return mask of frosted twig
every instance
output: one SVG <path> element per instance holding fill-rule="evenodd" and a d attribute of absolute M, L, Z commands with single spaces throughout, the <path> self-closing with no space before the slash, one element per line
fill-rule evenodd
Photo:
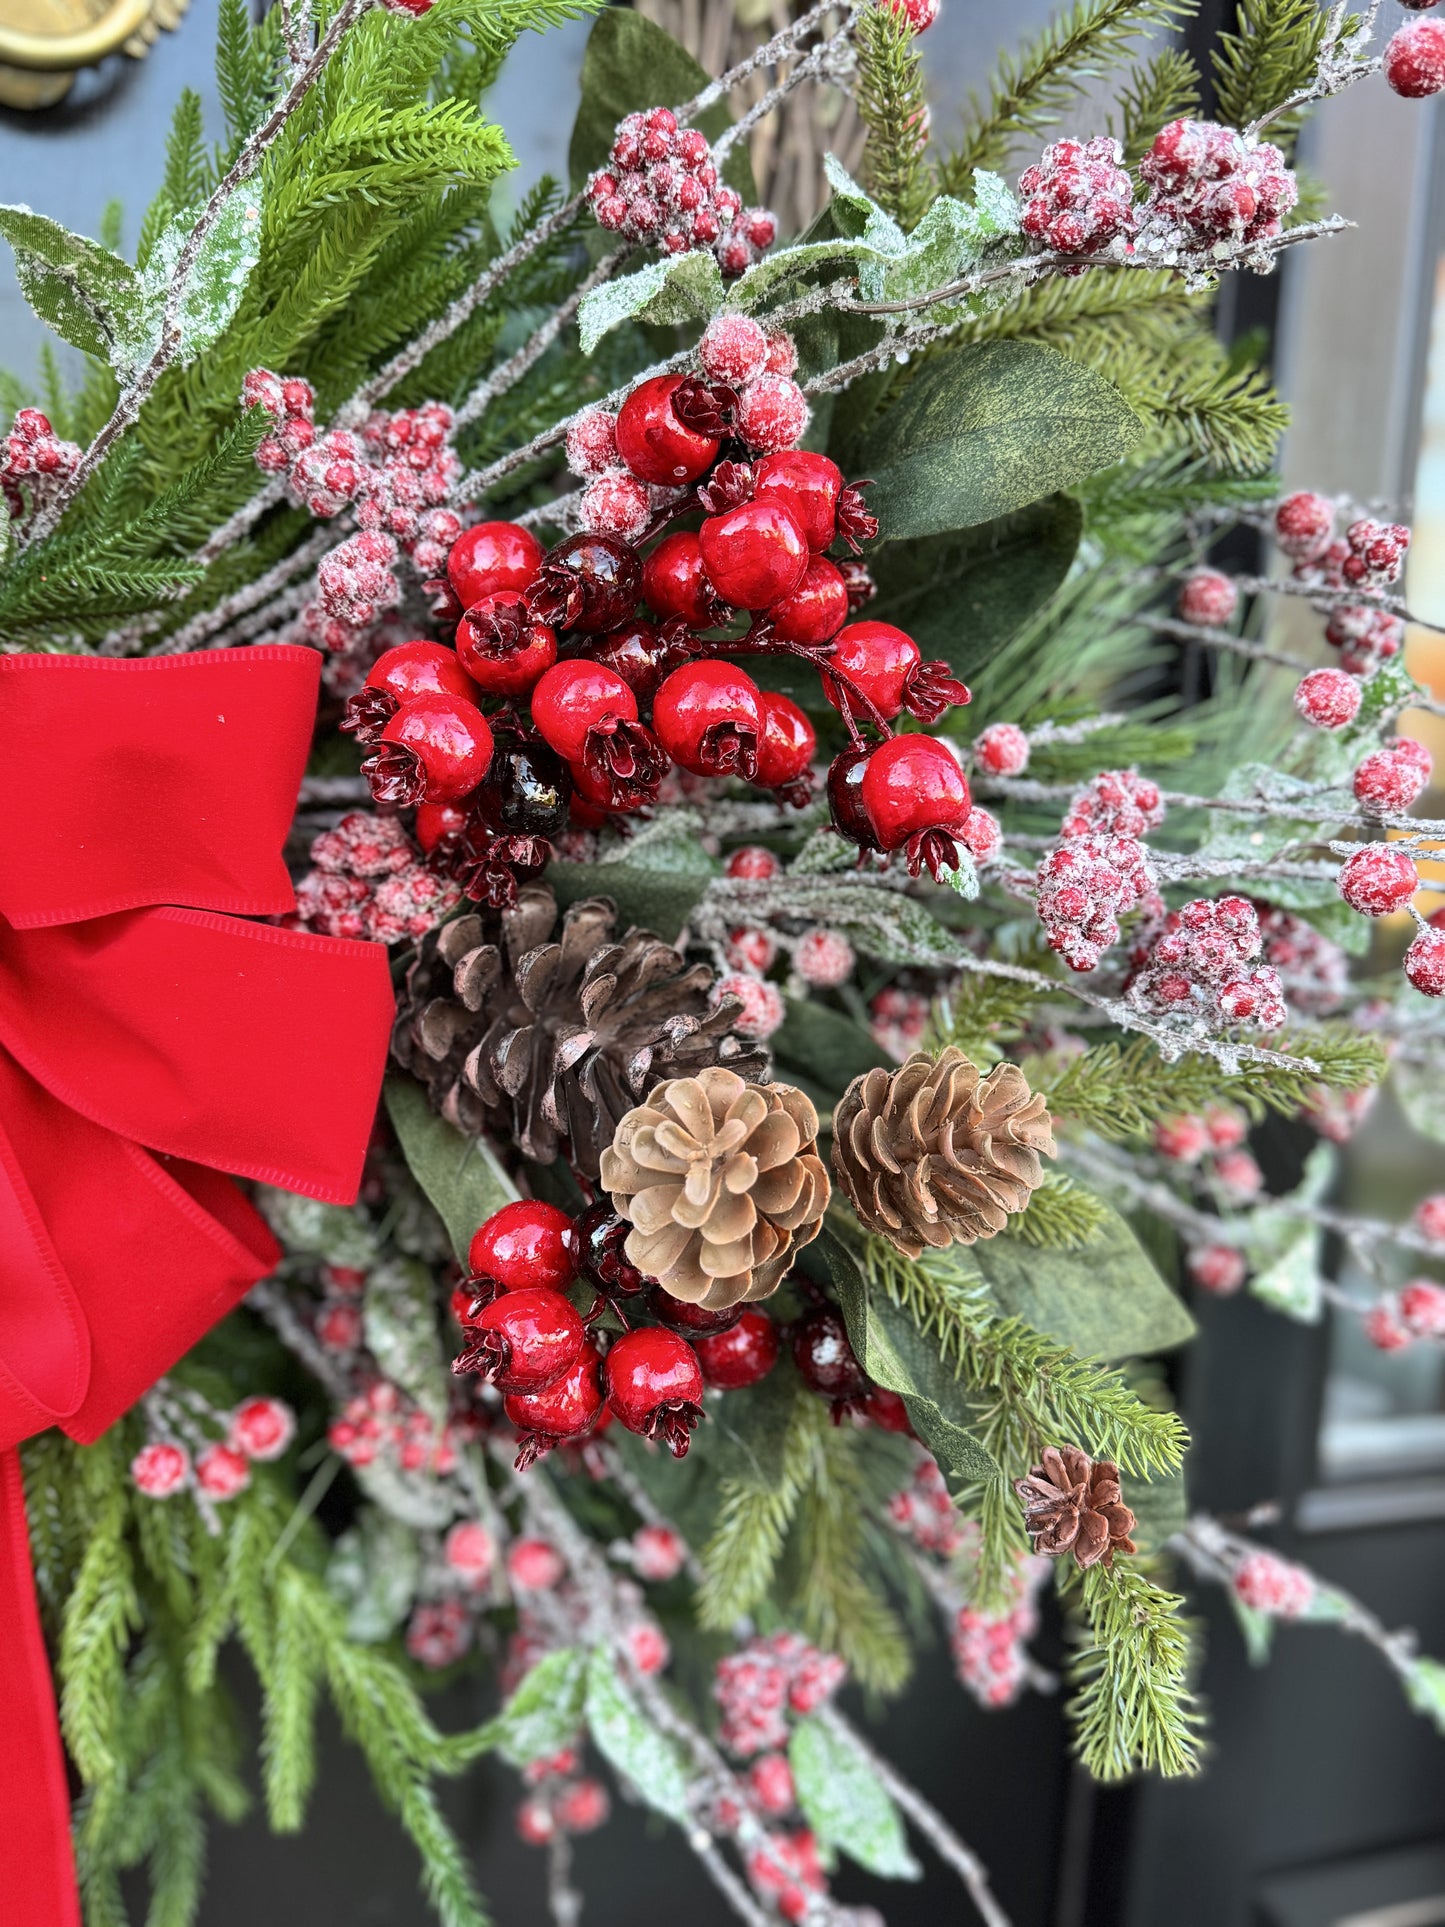
<path fill-rule="evenodd" d="M 1254 120 L 1243 132 L 1253 139 L 1273 123 L 1320 100 L 1334 96 L 1353 83 L 1380 69 L 1380 58 L 1364 58 L 1357 50 L 1368 46 L 1381 0 L 1372 0 L 1343 47 L 1340 42 L 1346 21 L 1345 0 L 1334 0 L 1321 41 L 1315 76 L 1310 82 Z"/>
<path fill-rule="evenodd" d="M 570 1838 L 562 1826 L 556 1826 L 548 1843 L 548 1905 L 555 1927 L 576 1927 L 582 1917 L 583 1895 L 571 1884 L 572 1850 Z"/>
<path fill-rule="evenodd" d="M 756 72 L 783 59 L 837 10 L 837 0 L 819 0 L 814 6 L 743 60 L 706 86 L 688 102 L 674 109 L 679 122 L 691 122 Z M 855 9 L 849 13 L 849 21 L 857 15 Z"/>
<path fill-rule="evenodd" d="M 799 86 L 813 79 L 828 78 L 851 39 L 855 15 L 851 12 L 845 25 L 806 56 L 723 133 L 713 145 L 712 154 L 714 164 L 720 168 L 728 152 Z"/>
<path fill-rule="evenodd" d="M 1308 673 L 1319 665 L 1225 630 L 1186 622 L 1176 618 L 1142 612 L 1129 620 L 1134 624 L 1170 638 L 1226 651 L 1250 659 L 1288 668 L 1300 674 Z"/>
<path fill-rule="evenodd" d="M 1375 830 L 1381 827 L 1400 827 L 1424 839 L 1445 837 L 1445 820 L 1417 819 L 1404 814 L 1355 814 L 1351 801 L 1343 801 L 1337 809 L 1311 807 L 1308 803 L 1273 803 L 1260 798 L 1225 799 L 1161 790 L 1160 799 L 1171 807 L 1230 813 Z M 1077 785 L 1047 784 L 1025 778 L 1000 778 L 977 775 L 971 780 L 979 795 L 1023 802 L 1070 802 L 1077 793 Z"/>
<path fill-rule="evenodd" d="M 198 647 L 216 635 L 238 617 L 249 613 L 289 586 L 296 576 L 307 574 L 339 537 L 335 523 L 321 525 L 296 548 L 261 575 L 197 616 L 156 646 L 155 654 L 181 653 Z"/>
<path fill-rule="evenodd" d="M 567 298 L 542 323 L 523 347 L 472 389 L 456 412 L 456 427 L 460 430 L 479 418 L 493 401 L 516 385 L 541 357 L 576 313 L 584 296 L 609 279 L 631 252 L 631 244 L 613 251 L 598 261 Z M 454 497 L 466 499 L 473 478 L 467 476 L 455 487 Z"/>
<path fill-rule="evenodd" d="M 112 446 L 137 418 L 144 403 L 181 348 L 180 306 L 202 247 L 237 190 L 246 183 L 326 67 L 347 32 L 372 0 L 345 0 L 310 56 L 295 74 L 288 89 L 263 123 L 248 137 L 229 170 L 215 188 L 181 248 L 172 271 L 161 316 L 157 344 L 150 357 L 123 390 L 110 417 L 47 505 L 34 516 L 23 541 L 27 548 L 53 531 L 67 506 L 102 463 Z"/>

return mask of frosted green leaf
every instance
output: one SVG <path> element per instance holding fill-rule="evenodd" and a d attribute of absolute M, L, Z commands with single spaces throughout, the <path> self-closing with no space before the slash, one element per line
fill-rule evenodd
<path fill-rule="evenodd" d="M 810 1718 L 796 1725 L 788 1750 L 799 1807 L 822 1844 L 843 1852 L 868 1871 L 885 1878 L 918 1879 L 922 1870 L 908 1849 L 903 1824 L 895 1805 L 868 1760 L 827 1722 Z"/>
<path fill-rule="evenodd" d="M 957 849 L 958 860 L 956 866 L 945 871 L 939 879 L 942 883 L 966 901 L 973 901 L 978 897 L 980 885 L 977 870 L 972 857 L 959 845 Z"/>
<path fill-rule="evenodd" d="M 378 1266 L 368 1275 L 363 1302 L 363 1323 L 366 1344 L 386 1377 L 396 1383 L 440 1425 L 448 1413 L 450 1382 L 437 1325 L 435 1295 L 430 1270 L 413 1259 L 395 1259 Z"/>
<path fill-rule="evenodd" d="M 973 175 L 975 196 L 974 206 L 981 231 L 995 236 L 1016 233 L 1020 227 L 1021 210 L 1017 197 L 1000 176 L 988 170 L 974 168 Z"/>
<path fill-rule="evenodd" d="M 719 265 L 710 251 L 698 249 L 652 263 L 633 274 L 615 279 L 588 293 L 578 308 L 578 324 L 583 354 L 591 354 L 605 334 L 630 319 L 661 325 L 678 325 L 706 321 L 722 307 L 725 290 Z"/>
<path fill-rule="evenodd" d="M 1413 1709 L 1431 1719 L 1441 1731 L 1445 1733 L 1445 1665 L 1429 1657 L 1419 1657 L 1407 1661 L 1403 1673 L 1408 1700 Z"/>
<path fill-rule="evenodd" d="M 367 1509 L 359 1521 L 337 1541 L 327 1565 L 327 1588 L 346 1608 L 348 1636 L 367 1644 L 385 1641 L 409 1614 L 421 1575 L 421 1549 L 413 1531 L 375 1509 Z"/>
<path fill-rule="evenodd" d="M 142 321 L 143 290 L 134 269 L 111 250 L 22 205 L 0 205 L 0 233 L 13 245 L 17 279 L 30 306 L 63 340 L 122 371 L 127 364 L 128 344 Z"/>
<path fill-rule="evenodd" d="M 184 280 L 174 315 L 179 332 L 178 365 L 187 365 L 218 338 L 235 314 L 248 278 L 258 259 L 262 225 L 260 179 L 244 182 L 230 197 L 202 241 Z M 164 311 L 172 277 L 202 210 L 195 208 L 179 213 L 159 235 L 140 282 L 145 316 L 130 345 L 136 366 L 148 358 L 159 342 Z"/>
<path fill-rule="evenodd" d="M 384 1090 L 387 1111 L 400 1143 L 407 1165 L 445 1224 L 457 1257 L 465 1263 L 471 1236 L 486 1218 L 518 1195 L 486 1141 L 465 1136 L 432 1112 L 421 1087 L 407 1077 L 388 1078 Z"/>
<path fill-rule="evenodd" d="M 1306 1224 L 1278 1259 L 1252 1276 L 1249 1288 L 1253 1295 L 1276 1310 L 1304 1323 L 1317 1323 L 1322 1313 L 1322 1282 L 1319 1265 L 1319 1232 Z"/>
<path fill-rule="evenodd" d="M 1271 1616 L 1242 1602 L 1231 1587 L 1226 1587 L 1225 1595 L 1232 1609 L 1244 1641 L 1247 1656 L 1251 1664 L 1257 1666 L 1265 1664 L 1269 1659 L 1272 1647 L 1275 1622 Z"/>
<path fill-rule="evenodd" d="M 1431 1064 L 1400 1061 L 1393 1066 L 1392 1075 L 1395 1092 L 1410 1123 L 1422 1136 L 1439 1143 L 1445 1143 L 1445 1082 Z"/>
<path fill-rule="evenodd" d="M 548 1653 L 529 1670 L 514 1694 L 486 1730 L 490 1744 L 514 1766 L 521 1769 L 535 1760 L 552 1757 L 575 1742 L 582 1723 L 587 1676 L 586 1656 L 580 1649 L 567 1647 Z"/>
<path fill-rule="evenodd" d="M 856 848 L 831 829 L 817 828 L 812 831 L 788 867 L 790 875 L 816 875 L 847 872 L 857 868 Z"/>
<path fill-rule="evenodd" d="M 602 1645 L 593 1650 L 588 1666 L 585 1705 L 587 1722 L 597 1749 L 649 1805 L 680 1824 L 688 1823 L 687 1780 L 677 1750 L 645 1717 L 618 1674 L 616 1660 L 610 1649 Z"/>
<path fill-rule="evenodd" d="M 268 1186 L 260 1186 L 255 1193 L 256 1203 L 282 1245 L 288 1250 L 318 1256 L 339 1267 L 363 1271 L 369 1269 L 377 1257 L 377 1241 L 363 1210 L 333 1205 Z"/>
<path fill-rule="evenodd" d="M 885 961 L 942 967 L 956 961 L 959 942 L 915 900 L 841 877 L 831 888 L 811 888 L 806 899 L 809 916 L 846 936 L 855 949 Z"/>
<path fill-rule="evenodd" d="M 439 1530 L 449 1525 L 455 1516 L 455 1506 L 448 1486 L 428 1473 L 414 1474 L 402 1471 L 393 1458 L 380 1455 L 369 1464 L 352 1466 L 352 1473 L 365 1495 L 385 1513 L 412 1531 Z"/>

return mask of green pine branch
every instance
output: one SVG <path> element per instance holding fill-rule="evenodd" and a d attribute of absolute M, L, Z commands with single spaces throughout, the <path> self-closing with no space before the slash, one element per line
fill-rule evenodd
<path fill-rule="evenodd" d="M 867 133 L 863 165 L 864 181 L 877 202 L 908 231 L 917 225 L 934 195 L 933 181 L 926 157 L 928 138 L 928 104 L 916 34 L 902 10 L 874 3 L 865 8 L 857 22 L 855 43 L 859 65 L 853 97 Z"/>
<path fill-rule="evenodd" d="M 1218 119 L 1241 130 L 1308 85 L 1314 75 L 1329 12 L 1314 0 L 1238 0 L 1233 29 L 1220 35 L 1211 51 Z M 1266 137 L 1289 154 L 1304 115 L 1294 112 L 1271 123 Z"/>
<path fill-rule="evenodd" d="M 1108 1218 L 1107 1210 L 1099 1199 L 1062 1174 L 1050 1173 L 1032 1194 L 1025 1210 L 1010 1219 L 1006 1234 L 1032 1246 L 1047 1250 L 1076 1249 L 1089 1244 L 1097 1235 Z"/>
<path fill-rule="evenodd" d="M 1110 1782 L 1142 1769 L 1173 1778 L 1198 1771 L 1202 1715 L 1188 1684 L 1191 1656 L 1187 1625 L 1181 1616 L 1184 1600 L 1159 1588 L 1135 1565 L 1117 1558 L 1111 1567 L 1092 1566 L 1078 1582 L 1089 1633 L 1070 1670 L 1074 1693 L 1069 1709 L 1078 1755 L 1093 1777 Z"/>
<path fill-rule="evenodd" d="M 1109 126 L 1121 143 L 1127 165 L 1134 166 L 1150 148 L 1157 133 L 1172 120 L 1196 116 L 1200 102 L 1200 78 L 1192 58 L 1181 48 L 1168 48 L 1131 72 L 1118 91 L 1119 119 L 1117 125 L 1111 115 Z"/>

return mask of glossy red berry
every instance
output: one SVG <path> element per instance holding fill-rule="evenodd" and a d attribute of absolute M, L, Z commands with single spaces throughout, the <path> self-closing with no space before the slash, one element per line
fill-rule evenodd
<path fill-rule="evenodd" d="M 519 1199 L 500 1208 L 472 1235 L 467 1256 L 471 1271 L 496 1281 L 506 1292 L 541 1286 L 558 1292 L 572 1282 L 577 1273 L 578 1239 L 574 1220 L 558 1207 L 537 1199 Z"/>
<path fill-rule="evenodd" d="M 654 1289 L 649 1300 L 650 1307 L 661 1322 L 670 1327 L 693 1334 L 709 1334 L 726 1330 L 739 1321 L 744 1307 L 737 1305 L 721 1309 L 709 1309 L 691 1302 L 678 1299 L 659 1286 Z"/>
<path fill-rule="evenodd" d="M 766 615 L 775 635 L 784 641 L 815 647 L 829 640 L 845 625 L 850 610 L 847 586 L 838 566 L 822 555 L 813 555 L 797 588 L 767 610 Z"/>
<path fill-rule="evenodd" d="M 650 607 L 660 618 L 679 617 L 695 629 L 712 628 L 727 620 L 729 611 L 719 600 L 707 576 L 698 535 L 691 531 L 680 531 L 665 536 L 643 561 L 643 596 Z"/>
<path fill-rule="evenodd" d="M 545 741 L 573 767 L 575 787 L 586 802 L 606 797 L 605 808 L 625 808 L 654 797 L 666 766 L 666 755 L 653 733 L 638 721 L 638 701 L 629 685 L 611 669 L 583 658 L 560 662 L 544 674 L 532 694 L 532 720 Z"/>
<path fill-rule="evenodd" d="M 588 1345 L 586 1329 L 580 1316 L 558 1290 L 531 1287 L 505 1293 L 469 1322 L 470 1343 L 452 1364 L 456 1374 L 474 1373 L 493 1382 L 503 1393 L 533 1394 L 547 1389 L 571 1369 Z"/>
<path fill-rule="evenodd" d="M 535 616 L 554 627 L 599 633 L 615 628 L 633 614 L 641 591 L 642 567 L 635 548 L 618 538 L 599 533 L 580 533 L 564 540 L 548 553 L 528 594 L 528 604 Z"/>
<path fill-rule="evenodd" d="M 456 631 L 457 656 L 478 687 L 491 696 L 525 696 L 557 658 L 556 635 L 550 627 L 531 615 L 519 591 L 503 590 L 482 598 L 465 612 Z"/>
<path fill-rule="evenodd" d="M 451 548 L 447 563 L 447 575 L 464 610 L 487 596 L 503 590 L 522 591 L 534 581 L 546 553 L 543 545 L 531 531 L 509 521 L 484 522 L 464 531 Z"/>
<path fill-rule="evenodd" d="M 843 837 L 863 850 L 879 850 L 882 846 L 863 799 L 862 786 L 872 751 L 867 745 L 846 749 L 835 757 L 829 767 L 826 784 L 831 819 L 834 827 Z"/>
<path fill-rule="evenodd" d="M 653 726 L 669 756 L 682 767 L 697 775 L 716 776 L 739 774 L 751 780 L 755 772 L 762 725 L 761 693 L 752 679 L 730 661 L 708 660 L 686 664 L 668 676 L 657 693 L 653 710 Z"/>
<path fill-rule="evenodd" d="M 838 1411 L 862 1399 L 869 1389 L 869 1381 L 852 1348 L 842 1316 L 832 1308 L 820 1306 L 804 1315 L 793 1330 L 792 1346 L 795 1363 L 806 1385 L 819 1395 L 832 1401 Z"/>
<path fill-rule="evenodd" d="M 762 709 L 762 731 L 759 742 L 754 781 L 760 785 L 783 793 L 788 802 L 806 803 L 812 796 L 811 764 L 816 748 L 816 737 L 812 724 L 799 706 L 788 697 L 775 692 L 761 691 L 760 698 Z"/>
<path fill-rule="evenodd" d="M 897 736 L 878 746 L 869 757 L 861 782 L 861 800 L 883 850 L 906 848 L 910 872 L 916 875 L 925 862 L 936 878 L 942 869 L 957 866 L 956 837 L 962 833 L 971 808 L 969 785 L 957 758 L 941 743 L 921 735 Z"/>
<path fill-rule="evenodd" d="M 615 1341 L 603 1366 L 608 1399 L 615 1416 L 628 1430 L 664 1443 L 676 1458 L 687 1453 L 690 1432 L 702 1416 L 703 1376 L 694 1348 L 678 1334 L 656 1327 L 637 1328 Z"/>
<path fill-rule="evenodd" d="M 912 1425 L 905 1402 L 898 1393 L 874 1384 L 866 1394 L 863 1403 L 864 1414 L 870 1422 L 881 1429 L 894 1433 L 912 1434 Z"/>
<path fill-rule="evenodd" d="M 778 1325 L 767 1314 L 748 1307 L 735 1324 L 723 1332 L 702 1336 L 695 1340 L 695 1348 L 706 1384 L 726 1390 L 740 1389 L 759 1381 L 771 1371 L 779 1355 Z"/>
<path fill-rule="evenodd" d="M 460 835 L 468 822 L 468 812 L 456 804 L 448 803 L 437 804 L 423 803 L 417 806 L 414 828 L 416 839 L 423 852 L 429 855 L 441 845 Z"/>
<path fill-rule="evenodd" d="M 340 727 L 368 746 L 378 740 L 385 725 L 403 704 L 422 695 L 445 693 L 476 702 L 478 691 L 455 652 L 441 644 L 420 639 L 402 643 L 384 652 L 369 671 L 364 686 L 350 697 Z"/>
<path fill-rule="evenodd" d="M 643 481 L 663 486 L 678 486 L 694 481 L 711 467 L 719 451 L 720 440 L 684 426 L 673 410 L 672 399 L 685 379 L 679 375 L 655 377 L 639 384 L 623 403 L 617 417 L 615 435 L 618 452 L 630 471 Z"/>
<path fill-rule="evenodd" d="M 395 803 L 447 803 L 469 795 L 486 776 L 493 750 L 492 732 L 478 708 L 471 702 L 452 694 L 421 695 L 398 710 L 386 725 L 375 750 L 361 765 L 376 801 Z"/>
<path fill-rule="evenodd" d="M 503 1408 L 507 1419 L 519 1430 L 519 1449 L 515 1462 L 517 1470 L 524 1470 L 561 1440 L 580 1437 L 593 1428 L 603 1409 L 601 1361 L 595 1347 L 588 1343 L 566 1374 L 538 1393 L 507 1395 Z"/>
<path fill-rule="evenodd" d="M 811 551 L 826 549 L 835 537 L 838 501 L 845 481 L 840 467 L 825 455 L 802 450 L 790 449 L 762 457 L 753 466 L 755 499 L 778 501 L 790 512 L 802 530 Z"/>
<path fill-rule="evenodd" d="M 605 1200 L 589 1208 L 578 1221 L 579 1271 L 584 1280 L 605 1296 L 632 1296 L 650 1287 L 654 1283 L 627 1259 L 624 1246 L 631 1227 L 613 1209 L 610 1203 Z"/>
<path fill-rule="evenodd" d="M 650 702 L 667 670 L 671 649 L 660 639 L 657 626 L 640 618 L 634 618 L 599 638 L 589 651 L 589 659 L 610 670 L 624 681 L 642 703 Z"/>
<path fill-rule="evenodd" d="M 809 551 L 803 530 L 791 511 L 775 500 L 751 500 L 705 520 L 698 535 L 707 576 L 724 601 L 737 608 L 762 610 L 781 600 L 799 586 L 807 567 Z"/>
<path fill-rule="evenodd" d="M 903 707 L 910 677 L 922 659 L 918 644 L 906 633 L 890 623 L 870 619 L 846 625 L 837 636 L 828 658 L 829 667 L 847 682 L 844 688 L 828 673 L 823 674 L 823 690 L 831 705 L 843 712 L 850 699 L 850 689 L 856 689 L 885 721 L 895 719 Z M 854 701 L 850 706 L 855 716 L 867 715 Z"/>

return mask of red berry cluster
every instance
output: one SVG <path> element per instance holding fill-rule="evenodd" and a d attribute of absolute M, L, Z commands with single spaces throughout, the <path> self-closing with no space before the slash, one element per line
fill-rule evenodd
<path fill-rule="evenodd" d="M 1280 1029 L 1287 1017 L 1279 975 L 1270 967 L 1256 964 L 1263 944 L 1254 904 L 1242 897 L 1228 896 L 1216 900 L 1196 899 L 1167 915 L 1161 932 L 1151 941 L 1128 986 L 1128 999 L 1140 1008 L 1161 1014 L 1196 1012 L 1227 1024 L 1242 1024 L 1265 1030 Z"/>
<path fill-rule="evenodd" d="M 1302 1014 L 1314 1017 L 1330 1016 L 1341 1008 L 1349 987 L 1349 961 L 1342 948 L 1292 912 L 1256 900 L 1262 944 L 1262 961 L 1278 974 L 1289 1005 Z"/>
<path fill-rule="evenodd" d="M 1084 835 L 1068 838 L 1041 860 L 1036 876 L 1036 908 L 1048 943 L 1074 971 L 1094 970 L 1106 948 L 1119 940 L 1119 917 L 1137 905 L 1148 907 L 1158 902 L 1157 883 L 1145 848 L 1134 837 L 1123 835 Z"/>
<path fill-rule="evenodd" d="M 886 987 L 874 995 L 869 1004 L 869 1032 L 876 1044 L 900 1063 L 920 1045 L 928 1026 L 930 1011 L 929 999 L 920 992 L 894 985 Z"/>
<path fill-rule="evenodd" d="M 266 1395 L 246 1399 L 228 1414 L 211 1415 L 225 1426 L 225 1440 L 196 1438 L 193 1449 L 172 1437 L 153 1439 L 139 1450 L 130 1464 L 132 1480 L 144 1497 L 166 1499 L 191 1486 L 203 1500 L 222 1503 L 238 1495 L 250 1484 L 252 1462 L 270 1462 L 280 1457 L 290 1445 L 296 1430 L 294 1413 L 280 1400 Z"/>
<path fill-rule="evenodd" d="M 59 438 L 47 417 L 39 410 L 28 406 L 17 411 L 4 441 L 0 467 L 0 490 L 12 520 L 22 521 L 31 511 L 46 504 L 60 483 L 76 469 L 83 453 L 77 444 Z"/>
<path fill-rule="evenodd" d="M 1315 1582 L 1307 1570 L 1266 1551 L 1250 1552 L 1235 1568 L 1231 1577 L 1232 1590 L 1241 1603 L 1254 1610 L 1281 1619 L 1297 1619 L 1307 1611 L 1314 1598 Z"/>
<path fill-rule="evenodd" d="M 1281 231 L 1283 217 L 1298 201 L 1298 185 L 1280 150 L 1271 143 L 1252 139 L 1220 124 L 1180 119 L 1162 129 L 1139 164 L 1139 174 L 1150 190 L 1141 212 L 1141 222 L 1193 248 L 1209 248 L 1221 240 L 1250 243 L 1274 237 Z"/>
<path fill-rule="evenodd" d="M 1384 524 L 1369 518 L 1359 518 L 1347 527 L 1343 540 L 1332 541 L 1322 554 L 1312 559 L 1329 587 L 1354 587 L 1369 591 L 1383 591 L 1398 581 L 1411 538 L 1409 526 L 1401 524 Z"/>
<path fill-rule="evenodd" d="M 454 1420 L 441 1424 L 389 1379 L 377 1378 L 347 1401 L 328 1429 L 328 1441 L 335 1452 L 359 1469 L 379 1462 L 394 1471 L 416 1476 L 443 1477 L 456 1469 L 462 1431 Z"/>
<path fill-rule="evenodd" d="M 297 884 L 297 923 L 327 935 L 384 942 L 417 941 L 460 902 L 461 888 L 423 864 L 418 850 L 397 819 L 359 811 L 346 814 L 335 827 L 317 837 L 310 848 L 313 867 Z"/>
<path fill-rule="evenodd" d="M 1213 1296 L 1229 1296 L 1238 1292 L 1244 1284 L 1248 1269 L 1244 1255 L 1237 1248 L 1221 1244 L 1205 1244 L 1193 1247 L 1188 1253 L 1186 1263 L 1190 1278 L 1197 1287 Z"/>
<path fill-rule="evenodd" d="M 1084 142 L 1066 138 L 1047 147 L 1038 161 L 1022 172 L 1017 187 L 1025 203 L 1020 223 L 1023 234 L 1042 247 L 1065 254 L 1096 254 L 1120 237 L 1130 238 L 1134 230 L 1133 180 L 1124 165 L 1121 144 L 1110 137 L 1098 137 Z"/>
<path fill-rule="evenodd" d="M 1400 814 L 1406 812 L 1428 785 L 1433 767 L 1430 752 L 1419 742 L 1406 737 L 1397 737 L 1365 758 L 1355 770 L 1352 784 L 1354 795 L 1365 810 L 1377 814 Z"/>
<path fill-rule="evenodd" d="M 600 226 L 640 245 L 674 255 L 695 248 L 716 249 L 725 272 L 740 273 L 776 238 L 776 221 L 763 209 L 744 210 L 738 193 L 720 181 L 706 136 L 695 128 L 680 127 L 675 114 L 663 106 L 627 115 L 617 126 L 606 166 L 590 175 L 584 192 Z M 743 250 L 726 253 L 734 239 L 741 241 Z"/>
<path fill-rule="evenodd" d="M 840 1687 L 847 1673 L 844 1661 L 809 1644 L 794 1633 L 784 1632 L 752 1640 L 738 1652 L 725 1656 L 716 1663 L 713 1693 L 721 1711 L 720 1743 L 734 1756 L 745 1759 L 787 1747 L 789 1715 L 804 1717 L 818 1710 Z"/>
<path fill-rule="evenodd" d="M 1140 838 L 1164 822 L 1165 808 L 1157 785 L 1134 770 L 1101 771 L 1076 793 L 1059 831 L 1062 837 L 1102 836 Z"/>
<path fill-rule="evenodd" d="M 1181 1113 L 1162 1120 L 1154 1127 L 1153 1142 L 1155 1150 L 1171 1163 L 1193 1166 L 1204 1158 L 1238 1151 L 1246 1142 L 1248 1126 L 1243 1115 L 1230 1107 L 1215 1105 L 1202 1114 Z"/>
<path fill-rule="evenodd" d="M 894 1524 L 909 1536 L 921 1549 L 944 1559 L 952 1559 L 970 1543 L 970 1534 L 978 1532 L 975 1525 L 963 1517 L 934 1458 L 930 1454 L 920 1453 L 910 1484 L 893 1495 L 889 1502 L 889 1514 Z"/>
<path fill-rule="evenodd" d="M 559 1834 L 572 1835 L 593 1831 L 605 1823 L 611 1810 L 608 1794 L 601 1782 L 592 1777 L 575 1777 L 580 1758 L 575 1748 L 567 1748 L 558 1754 L 529 1764 L 524 1770 L 524 1778 L 536 1789 L 516 1810 L 517 1833 L 526 1845 L 546 1846 Z"/>
<path fill-rule="evenodd" d="M 1397 1293 L 1388 1294 L 1377 1301 L 1362 1317 L 1362 1326 L 1371 1343 L 1381 1351 L 1391 1352 L 1405 1349 L 1418 1340 L 1439 1342 L 1445 1339 L 1445 1288 L 1430 1280 L 1420 1279 L 1408 1284 Z"/>
<path fill-rule="evenodd" d="M 1339 603 L 1330 610 L 1324 633 L 1326 641 L 1340 651 L 1341 667 L 1353 676 L 1366 678 L 1383 662 L 1397 656 L 1404 642 L 1405 625 L 1402 619 L 1388 611 L 1374 606 Z"/>
<path fill-rule="evenodd" d="M 1008 1581 L 1015 1602 L 1005 1611 L 987 1612 L 968 1604 L 957 1612 L 950 1635 L 950 1646 L 958 1678 L 979 1704 L 990 1710 L 1014 1703 L 1028 1683 L 1030 1663 L 1026 1645 L 1039 1629 L 1038 1594 L 1047 1578 L 1048 1561 L 1025 1554 L 1017 1557 Z"/>

